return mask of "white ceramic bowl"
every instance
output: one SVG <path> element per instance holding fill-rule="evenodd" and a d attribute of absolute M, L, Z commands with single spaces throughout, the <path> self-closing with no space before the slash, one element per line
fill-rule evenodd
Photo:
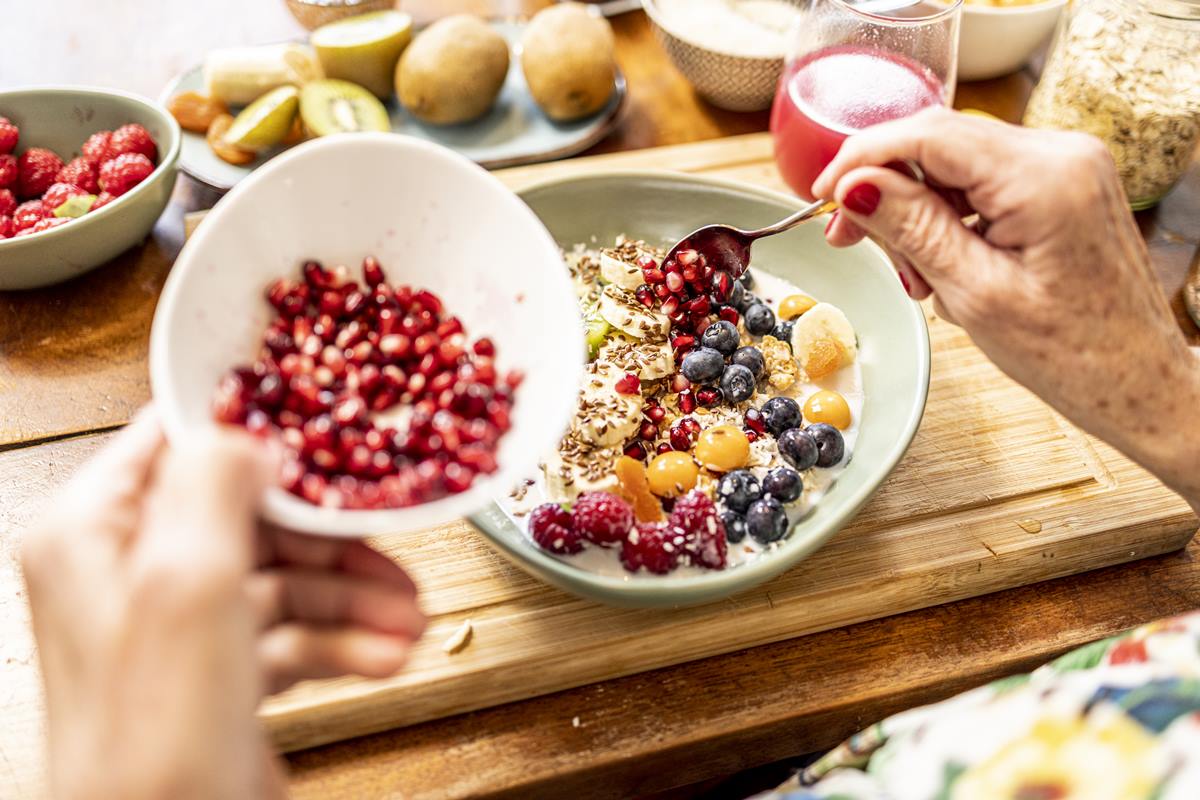
<path fill-rule="evenodd" d="M 573 414 L 585 351 L 575 296 L 556 243 L 532 211 L 494 177 L 465 158 L 433 144 L 393 134 L 358 134 L 320 138 L 281 154 L 240 183 L 218 203 L 184 247 L 167 280 L 155 316 L 151 337 L 150 364 L 153 393 L 170 440 L 211 433 L 210 401 L 220 376 L 231 366 L 252 361 L 272 313 L 262 296 L 264 288 L 279 276 L 297 277 L 304 258 L 357 267 L 367 254 L 378 257 L 392 281 L 427 287 L 437 293 L 473 336 L 488 335 L 496 342 L 498 368 L 523 370 L 526 376 L 515 397 L 511 430 L 501 439 L 496 474 L 479 477 L 468 491 L 415 507 L 383 511 L 355 511 L 316 507 L 277 488 L 268 493 L 264 512 L 270 520 L 293 529 L 330 535 L 355 536 L 426 528 L 479 510 L 535 469 L 538 456 L 552 448 Z"/>
<path fill-rule="evenodd" d="M 1028 5 L 997 7 L 967 3 L 963 5 L 959 50 L 958 80 L 965 81 L 989 79 L 1016 72 L 1024 66 L 1052 34 L 1067 0 L 1046 0 Z"/>

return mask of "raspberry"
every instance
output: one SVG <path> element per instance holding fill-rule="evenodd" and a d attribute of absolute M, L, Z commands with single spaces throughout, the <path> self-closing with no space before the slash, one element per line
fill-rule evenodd
<path fill-rule="evenodd" d="M 63 166 L 62 160 L 53 152 L 44 148 L 30 148 L 18 158 L 18 195 L 26 199 L 38 198 L 54 183 L 54 177 Z"/>
<path fill-rule="evenodd" d="M 12 215 L 17 205 L 15 198 L 11 191 L 7 189 L 0 189 L 0 215 L 7 216 Z"/>
<path fill-rule="evenodd" d="M 61 218 L 47 217 L 39 221 L 29 229 L 22 231 L 22 233 L 38 233 L 69 222 L 72 220 L 68 218 Z"/>
<path fill-rule="evenodd" d="M 0 239 L 10 238 L 15 233 L 15 229 L 11 217 L 7 215 L 0 215 Z"/>
<path fill-rule="evenodd" d="M 0 155 L 0 188 L 15 188 L 18 176 L 18 169 L 16 157 L 7 153 L 6 155 Z"/>
<path fill-rule="evenodd" d="M 46 216 L 45 209 L 41 200 L 30 200 L 23 203 L 16 208 L 13 214 L 13 222 L 15 230 L 18 231 L 31 227 Z"/>
<path fill-rule="evenodd" d="M 584 543 L 580 534 L 574 528 L 573 514 L 554 503 L 546 503 L 535 508 L 531 514 L 529 523 L 531 535 L 536 543 L 545 550 L 559 554 L 570 554 L 577 553 L 583 549 Z"/>
<path fill-rule="evenodd" d="M 676 501 L 667 524 L 683 533 L 687 538 L 687 549 L 693 564 L 712 569 L 721 569 L 725 566 L 726 552 L 726 538 L 724 526 L 710 498 L 701 491 L 694 490 Z"/>
<path fill-rule="evenodd" d="M 620 557 L 623 564 L 628 571 L 635 572 L 641 567 L 652 573 L 659 574 L 669 573 L 677 566 L 684 542 L 684 537 L 674 529 L 662 523 L 652 522 L 640 522 L 623 543 Z"/>
<path fill-rule="evenodd" d="M 116 199 L 115 196 L 106 191 L 102 191 L 98 195 L 96 200 L 89 211 L 94 211 L 103 206 L 106 205 Z"/>
<path fill-rule="evenodd" d="M 606 492 L 590 492 L 580 495 L 573 507 L 576 530 L 592 542 L 605 546 L 618 543 L 625 539 L 634 524 L 634 514 L 628 503 L 616 495 Z"/>
<path fill-rule="evenodd" d="M 68 183 L 79 187 L 87 193 L 93 194 L 98 192 L 97 169 L 86 158 L 80 157 L 67 163 L 58 173 L 55 178 L 55 183 Z"/>
<path fill-rule="evenodd" d="M 80 187 L 67 183 L 55 183 L 48 188 L 42 197 L 43 205 L 47 212 L 51 213 L 69 199 L 70 197 L 89 194 Z"/>
<path fill-rule="evenodd" d="M 4 117 L 0 117 L 0 154 L 8 154 L 13 152 L 17 144 L 19 136 L 19 131 L 16 125 L 8 119 Z"/>
<path fill-rule="evenodd" d="M 109 146 L 111 135 L 111 131 L 99 131 L 88 138 L 82 146 L 81 150 L 83 158 L 97 168 L 106 161 L 111 160 L 114 156 L 110 153 Z"/>
<path fill-rule="evenodd" d="M 106 162 L 101 166 L 98 181 L 100 188 L 116 197 L 125 194 L 154 171 L 154 165 L 145 155 L 138 153 L 126 153 Z"/>
<path fill-rule="evenodd" d="M 109 154 L 110 159 L 126 153 L 139 153 L 147 157 L 152 163 L 156 161 L 157 155 L 157 150 L 154 140 L 146 129 L 138 124 L 127 124 L 114 131 L 109 140 Z"/>

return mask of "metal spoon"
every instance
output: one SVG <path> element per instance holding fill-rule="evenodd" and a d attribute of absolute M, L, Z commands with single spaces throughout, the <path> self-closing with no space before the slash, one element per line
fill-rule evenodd
<path fill-rule="evenodd" d="M 678 242 L 669 251 L 663 263 L 676 258 L 681 251 L 693 250 L 705 256 L 707 264 L 717 270 L 727 271 L 735 278 L 743 274 L 750 263 L 750 245 L 757 239 L 786 231 L 816 216 L 833 211 L 838 207 L 834 201 L 818 200 L 775 223 L 759 229 L 749 231 L 718 224 L 701 227 Z"/>

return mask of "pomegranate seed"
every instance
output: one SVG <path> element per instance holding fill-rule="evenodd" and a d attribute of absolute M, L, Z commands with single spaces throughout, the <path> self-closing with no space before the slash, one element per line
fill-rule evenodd
<path fill-rule="evenodd" d="M 378 346 L 380 353 L 387 358 L 392 359 L 399 359 L 404 357 L 412 350 L 412 340 L 408 337 L 402 334 L 390 334 L 380 338 Z"/>
<path fill-rule="evenodd" d="M 643 254 L 637 260 L 636 265 L 640 268 L 644 270 L 649 268 L 653 268 L 657 266 L 657 261 L 651 256 L 647 254 Z"/>
<path fill-rule="evenodd" d="M 336 435 L 332 418 L 327 415 L 323 414 L 314 417 L 305 423 L 302 431 L 303 437 L 303 450 L 310 451 L 322 448 L 331 450 L 334 446 Z"/>
<path fill-rule="evenodd" d="M 646 450 L 643 444 L 640 442 L 634 442 L 624 448 L 624 455 L 637 460 L 645 460 L 647 456 Z"/>
<path fill-rule="evenodd" d="M 328 287 L 331 277 L 329 272 L 323 268 L 319 262 L 313 260 L 305 261 L 302 267 L 302 272 L 306 282 L 311 289 L 316 290 L 320 290 Z"/>
<path fill-rule="evenodd" d="M 747 438 L 748 442 L 752 443 L 758 440 L 759 434 L 752 430 L 747 429 L 743 431 Z"/>
<path fill-rule="evenodd" d="M 439 359 L 446 365 L 452 365 L 465 353 L 463 337 L 461 334 L 454 334 L 451 338 L 443 341 L 437 346 L 437 354 Z"/>
<path fill-rule="evenodd" d="M 386 277 L 380 263 L 374 257 L 368 256 L 363 261 L 362 266 L 364 278 L 366 285 L 373 288 L 385 283 Z"/>
<path fill-rule="evenodd" d="M 661 311 L 669 317 L 678 312 L 680 304 L 677 297 L 672 296 L 664 300 L 661 307 Z"/>
<path fill-rule="evenodd" d="M 430 352 L 425 355 L 420 361 L 417 366 L 417 371 L 429 378 L 442 370 L 443 366 L 436 353 Z"/>
<path fill-rule="evenodd" d="M 335 471 L 341 464 L 341 460 L 337 454 L 331 450 L 324 448 L 318 448 L 311 453 L 310 459 L 315 466 L 327 472 Z"/>
<path fill-rule="evenodd" d="M 436 334 L 430 333 L 424 333 L 417 337 L 413 343 L 413 350 L 416 356 L 423 356 L 435 349 L 439 343 L 439 339 Z"/>
<path fill-rule="evenodd" d="M 745 412 L 744 419 L 744 426 L 749 429 L 759 434 L 764 434 L 766 431 L 766 426 L 765 419 L 760 411 L 754 408 L 750 408 Z"/>
<path fill-rule="evenodd" d="M 511 426 L 508 406 L 495 400 L 488 402 L 486 410 L 488 417 L 488 421 L 501 432 L 506 432 Z"/>
<path fill-rule="evenodd" d="M 420 304 L 422 308 L 435 315 L 440 314 L 443 308 L 441 300 L 434 294 L 427 290 L 420 290 L 415 293 L 413 298 L 415 302 Z"/>
<path fill-rule="evenodd" d="M 456 377 L 454 373 L 450 372 L 442 372 L 434 377 L 429 383 L 431 393 L 440 393 L 450 388 L 455 381 Z"/>
<path fill-rule="evenodd" d="M 696 404 L 696 398 L 690 389 L 679 392 L 678 400 L 678 404 L 681 412 L 685 414 L 690 414 L 695 410 Z"/>
<path fill-rule="evenodd" d="M 524 372 L 518 369 L 512 369 L 505 376 L 505 383 L 511 390 L 515 390 L 520 386 L 524 379 Z"/>
<path fill-rule="evenodd" d="M 662 284 L 666 279 L 666 274 L 661 270 L 653 266 L 648 267 L 643 267 L 642 273 L 644 279 L 647 284 Z"/>
<path fill-rule="evenodd" d="M 350 292 L 345 296 L 344 303 L 344 312 L 346 316 L 356 316 L 366 306 L 366 296 L 360 291 L 355 290 Z"/>
<path fill-rule="evenodd" d="M 300 345 L 300 351 L 302 355 L 314 357 L 320 354 L 323 348 L 324 344 L 320 337 L 315 334 L 310 334 Z"/>
<path fill-rule="evenodd" d="M 419 372 L 411 375 L 408 380 L 407 390 L 413 397 L 417 397 L 424 392 L 427 380 L 425 375 Z"/>
<path fill-rule="evenodd" d="M 395 310 L 390 308 L 383 308 L 378 312 L 377 321 L 377 326 L 382 338 L 382 336 L 390 335 L 398 332 L 400 327 L 401 317 L 399 313 Z"/>
<path fill-rule="evenodd" d="M 653 291 L 649 285 L 644 284 L 635 289 L 635 297 L 641 304 L 648 308 L 652 308 L 654 304 L 655 298 Z"/>
<path fill-rule="evenodd" d="M 707 315 L 711 308 L 708 296 L 701 296 L 692 300 L 688 305 L 689 313 L 693 315 Z"/>
<path fill-rule="evenodd" d="M 286 354 L 294 350 L 295 343 L 291 335 L 287 332 L 274 329 L 270 329 L 264 337 L 264 343 L 274 356 L 281 358 Z"/>
<path fill-rule="evenodd" d="M 333 409 L 333 417 L 339 424 L 356 426 L 365 421 L 367 412 L 366 403 L 359 397 L 351 396 L 338 401 Z"/>
<path fill-rule="evenodd" d="M 313 378 L 317 385 L 322 387 L 327 388 L 333 385 L 335 381 L 335 377 L 333 371 L 326 366 L 323 365 L 316 368 L 313 374 Z"/>
<path fill-rule="evenodd" d="M 474 343 L 472 348 L 474 353 L 478 355 L 491 357 L 495 355 L 495 346 L 492 340 L 487 337 L 482 337 Z"/>
<path fill-rule="evenodd" d="M 666 415 L 666 411 L 661 405 L 655 405 L 647 408 L 644 413 L 651 421 L 657 423 L 662 422 Z"/>
<path fill-rule="evenodd" d="M 711 280 L 713 297 L 716 302 L 723 303 L 728 299 L 732 286 L 732 279 L 727 272 L 722 271 L 713 273 Z"/>
<path fill-rule="evenodd" d="M 740 315 L 738 311 L 731 306 L 721 306 L 718 310 L 718 317 L 722 320 L 727 321 L 735 325 L 737 325 L 740 319 Z"/>
<path fill-rule="evenodd" d="M 665 284 L 658 284 L 653 286 L 653 291 L 656 297 L 660 299 L 664 299 L 672 295 L 669 289 Z"/>
<path fill-rule="evenodd" d="M 364 339 L 366 335 L 366 328 L 357 321 L 352 321 L 342 328 L 336 336 L 334 342 L 337 347 L 343 350 L 352 347 Z"/>
<path fill-rule="evenodd" d="M 640 394 L 640 379 L 636 374 L 628 373 L 623 377 L 617 381 L 614 387 L 618 393 L 626 395 L 635 395 Z"/>
<path fill-rule="evenodd" d="M 677 425 L 681 427 L 692 436 L 698 435 L 702 429 L 700 425 L 693 417 L 684 417 L 678 421 Z"/>
<path fill-rule="evenodd" d="M 696 343 L 696 337 L 688 334 L 679 334 L 671 338 L 671 347 L 675 350 L 681 350 L 691 348 Z"/>
<path fill-rule="evenodd" d="M 680 273 L 672 272 L 665 275 L 665 285 L 670 292 L 675 293 L 681 291 L 684 287 L 685 279 Z"/>
<path fill-rule="evenodd" d="M 437 336 L 444 339 L 454 335 L 462 333 L 464 329 L 462 322 L 456 317 L 452 317 L 440 323 L 436 327 L 435 332 Z"/>
<path fill-rule="evenodd" d="M 268 409 L 274 409 L 278 407 L 284 398 L 284 385 L 280 376 L 273 374 L 269 374 L 263 377 L 255 391 L 254 398 L 259 405 Z"/>
<path fill-rule="evenodd" d="M 679 250 L 675 255 L 675 258 L 681 265 L 686 266 L 693 264 L 699 259 L 699 254 L 696 250 L 690 249 Z"/>
<path fill-rule="evenodd" d="M 693 283 L 702 277 L 703 273 L 702 268 L 699 267 L 693 264 L 693 265 L 684 266 L 681 273 L 682 279 L 689 283 Z"/>
<path fill-rule="evenodd" d="M 639 434 L 640 438 L 647 441 L 653 441 L 658 436 L 658 429 L 654 422 L 648 421 L 644 421 L 640 429 Z"/>
<path fill-rule="evenodd" d="M 674 448 L 672 446 L 669 442 L 663 442 L 658 445 L 656 449 L 656 454 L 661 454 L 669 452 L 672 452 Z"/>
<path fill-rule="evenodd" d="M 704 407 L 709 408 L 718 404 L 721 398 L 721 393 L 718 389 L 710 388 L 702 388 L 695 393 L 696 399 L 699 404 Z"/>
<path fill-rule="evenodd" d="M 327 487 L 327 483 L 323 476 L 313 473 L 308 473 L 303 476 L 300 485 L 300 494 L 305 500 L 317 506 L 321 503 Z"/>
<path fill-rule="evenodd" d="M 711 318 L 706 314 L 695 314 L 690 316 L 689 321 L 696 336 L 701 336 L 711 323 Z"/>
<path fill-rule="evenodd" d="M 474 474 L 469 467 L 453 462 L 446 466 L 443 480 L 447 491 L 452 494 L 466 491 L 471 485 L 474 479 Z"/>
<path fill-rule="evenodd" d="M 686 451 L 690 449 L 691 445 L 691 438 L 687 432 L 681 427 L 676 426 L 671 429 L 669 435 L 670 446 L 677 451 Z"/>
<path fill-rule="evenodd" d="M 344 299 L 341 293 L 335 290 L 330 289 L 322 292 L 318 301 L 318 308 L 323 314 L 334 315 L 340 315 L 344 306 Z"/>

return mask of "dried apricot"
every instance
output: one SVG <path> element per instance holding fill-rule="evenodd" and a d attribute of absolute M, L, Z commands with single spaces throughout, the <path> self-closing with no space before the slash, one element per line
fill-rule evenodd
<path fill-rule="evenodd" d="M 183 129 L 194 132 L 206 133 L 215 118 L 228 112 L 226 105 L 219 99 L 209 97 L 193 91 L 188 91 L 174 96 L 168 102 L 168 110 Z"/>
<path fill-rule="evenodd" d="M 220 158 L 228 163 L 239 166 L 247 164 L 253 161 L 255 157 L 254 153 L 236 147 L 225 141 L 224 136 L 235 118 L 228 114 L 222 114 L 213 119 L 206 132 L 206 141 L 214 153 Z"/>
<path fill-rule="evenodd" d="M 837 370 L 841 366 L 842 354 L 841 349 L 834 340 L 827 338 L 821 338 L 813 341 L 804 359 L 803 367 L 809 380 L 817 380 L 830 374 Z"/>
<path fill-rule="evenodd" d="M 614 471 L 619 483 L 619 492 L 633 506 L 635 517 L 639 522 L 654 522 L 662 520 L 664 516 L 660 501 L 650 492 L 645 466 L 639 461 L 623 455 L 616 462 Z"/>

